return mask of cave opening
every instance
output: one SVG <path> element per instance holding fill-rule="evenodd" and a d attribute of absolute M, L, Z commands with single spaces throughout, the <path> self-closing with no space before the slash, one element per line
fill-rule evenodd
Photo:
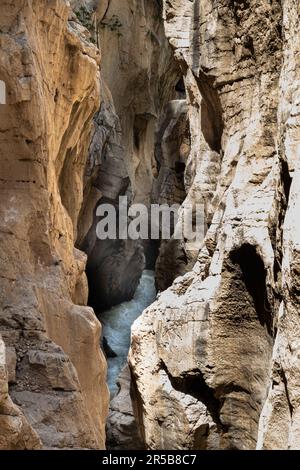
<path fill-rule="evenodd" d="M 186 97 L 186 89 L 183 76 L 181 77 L 176 84 L 175 89 L 178 95 L 177 98 L 180 99 L 185 99 Z"/>
<path fill-rule="evenodd" d="M 231 253 L 230 257 L 233 263 L 239 265 L 243 276 L 243 280 L 248 291 L 253 300 L 259 321 L 267 330 L 270 336 L 272 336 L 273 322 L 271 306 L 268 297 L 266 281 L 267 273 L 264 263 L 254 246 L 246 243 L 236 250 Z"/>

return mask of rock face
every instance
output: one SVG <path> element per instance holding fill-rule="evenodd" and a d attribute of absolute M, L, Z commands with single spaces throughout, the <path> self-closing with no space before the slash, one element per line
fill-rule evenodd
<path fill-rule="evenodd" d="M 299 47 L 299 4 L 295 1 L 241 2 L 226 0 L 200 2 L 200 0 L 164 2 L 164 15 L 166 32 L 185 77 L 190 120 L 191 150 L 185 172 L 185 187 L 188 199 L 205 204 L 207 231 L 192 271 L 180 278 L 134 323 L 130 361 L 136 388 L 136 413 L 146 446 L 151 449 L 278 449 L 299 448 L 299 369 L 299 231 L 296 213 L 299 208 L 299 79 L 298 75 Z"/>
<path fill-rule="evenodd" d="M 187 106 L 185 98 L 180 100 L 173 100 L 168 103 L 157 126 L 155 155 L 159 166 L 159 173 L 153 184 L 152 197 L 153 204 L 181 205 L 186 197 L 184 178 L 188 154 L 190 150 L 189 123 L 187 113 Z M 187 252 L 184 244 L 179 240 L 171 239 L 172 240 L 161 239 L 159 254 L 156 264 L 156 283 L 158 291 L 162 291 L 168 288 L 172 283 L 176 277 L 188 271 L 193 267 L 189 262 Z M 160 226 L 160 238 L 163 237 L 162 231 Z"/>
<path fill-rule="evenodd" d="M 118 381 L 120 389 L 119 393 L 111 400 L 109 416 L 107 423 L 107 445 L 108 449 L 119 450 L 141 450 L 145 449 L 144 443 L 140 432 L 140 428 L 137 424 L 132 403 L 134 400 L 135 393 L 132 389 L 131 375 L 129 367 L 126 365 L 120 374 Z"/>
<path fill-rule="evenodd" d="M 179 69 L 175 62 L 171 48 L 165 36 L 160 5 L 156 0 L 147 1 L 123 0 L 121 8 L 119 0 L 112 0 L 108 2 L 100 2 L 89 22 L 96 22 L 97 41 L 101 48 L 102 102 L 100 110 L 96 118 L 96 127 L 87 168 L 87 178 L 90 183 L 90 174 L 94 175 L 93 183 L 85 186 L 84 207 L 94 207 L 110 203 L 117 207 L 120 195 L 128 195 L 128 203 L 142 203 L 150 206 L 154 181 L 158 173 L 158 163 L 155 157 L 155 133 L 157 122 L 165 105 L 177 94 L 175 87 L 178 80 Z M 88 275 L 91 295 L 90 302 L 98 312 L 111 306 L 132 298 L 145 265 L 144 249 L 139 241 L 109 240 L 102 241 L 95 238 L 96 228 L 99 218 L 94 216 L 93 226 L 89 225 L 84 222 L 79 223 L 89 231 L 83 231 L 79 240 L 80 246 L 88 255 Z M 91 211 L 83 210 L 83 218 Z M 88 7 L 85 3 L 87 10 L 92 11 L 92 4 Z"/>
<path fill-rule="evenodd" d="M 124 160 L 124 149 L 122 145 L 122 129 L 119 117 L 116 113 L 111 95 L 103 80 L 102 83 L 102 101 L 100 110 L 95 120 L 95 131 L 90 149 L 85 178 L 84 199 L 79 225 L 82 232 L 78 240 L 79 246 L 88 256 L 87 270 L 90 292 L 90 304 L 94 306 L 98 313 L 125 300 L 130 300 L 133 296 L 140 278 L 144 265 L 144 255 L 140 241 L 112 239 L 101 240 L 97 238 L 96 233 L 97 224 L 101 220 L 96 215 L 97 208 L 111 203 L 114 207 L 119 218 L 119 197 L 128 194 L 129 179 Z"/>
<path fill-rule="evenodd" d="M 6 354 L 4 342 L 0 339 L 0 431 L 0 450 L 8 450 L 41 449 L 41 442 L 37 434 L 30 425 L 22 412 L 12 401 L 8 393 L 8 382 L 15 379 L 10 376 L 10 372 L 15 373 L 15 365 L 12 370 L 8 364 L 8 358 Z"/>
<path fill-rule="evenodd" d="M 278 114 L 278 152 L 281 165 L 281 181 L 282 189 L 288 200 L 288 205 L 285 217 L 282 221 L 282 233 L 279 233 L 279 247 L 282 247 L 282 262 L 277 268 L 282 299 L 277 315 L 278 323 L 272 358 L 271 381 L 267 399 L 261 417 L 258 447 L 265 449 L 300 449 L 299 372 L 300 368 L 299 355 L 299 273 L 300 239 L 298 217 L 300 204 L 299 183 L 300 145 L 299 147 L 300 127 L 299 88 L 299 44 L 298 39 L 300 35 L 299 23 L 300 7 L 296 1 L 288 1 L 283 3 L 282 24 L 283 56 L 279 86 L 280 96 Z"/>
<path fill-rule="evenodd" d="M 300 234 L 298 216 L 300 204 L 300 76 L 300 8 L 297 0 L 171 0 L 48 0 L 0 0 L 0 266 L 0 449 L 104 449 L 106 438 L 110 447 L 121 449 L 300 449 L 300 323 L 299 316 L 300 270 Z M 129 365 L 119 377 L 120 391 L 112 401 L 105 435 L 108 401 L 105 359 L 100 349 L 101 326 L 89 304 L 100 310 L 132 297 L 152 246 L 138 241 L 100 240 L 96 239 L 97 207 L 109 203 L 117 206 L 119 195 L 127 195 L 130 203 L 180 203 L 180 226 L 185 206 L 202 204 L 205 215 L 205 240 L 192 245 L 187 239 L 162 241 L 156 265 L 157 299 L 133 325 Z"/>
<path fill-rule="evenodd" d="M 0 311 L 0 329 L 2 337 L 0 344 L 0 447 L 21 449 L 36 448 L 105 448 L 105 421 L 108 409 L 108 394 L 105 382 L 106 362 L 99 348 L 100 325 L 91 308 L 86 307 L 88 294 L 85 272 L 86 256 L 74 247 L 77 234 L 77 224 L 83 197 L 83 174 L 91 136 L 93 116 L 99 107 L 99 51 L 86 37 L 86 30 L 73 20 L 68 2 L 61 0 L 42 2 L 35 0 L 1 1 L 0 77 L 7 85 L 7 105 L 0 107 L 0 187 L 1 195 L 0 212 L 1 276 Z"/>

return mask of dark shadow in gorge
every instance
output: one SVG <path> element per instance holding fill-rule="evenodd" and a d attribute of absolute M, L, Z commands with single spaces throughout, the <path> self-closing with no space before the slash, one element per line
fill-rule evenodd
<path fill-rule="evenodd" d="M 119 239 L 119 234 L 117 230 L 117 239 L 111 239 L 101 240 L 97 238 L 97 224 L 105 217 L 96 217 L 96 208 L 94 216 L 94 222 L 83 243 L 82 248 L 88 255 L 88 259 L 86 271 L 89 284 L 89 304 L 98 313 L 122 302 L 132 299 L 137 287 L 145 265 L 144 249 L 140 240 L 125 240 Z M 115 208 L 116 214 L 116 225 L 118 230 L 119 224 L 119 207 L 117 201 L 106 198 L 102 198 L 97 207 L 108 204 Z"/>
<path fill-rule="evenodd" d="M 253 299 L 258 318 L 262 326 L 266 326 L 269 335 L 272 336 L 273 318 L 272 319 L 271 307 L 268 298 L 266 286 L 266 277 L 267 273 L 263 262 L 260 256 L 258 255 L 255 247 L 249 244 L 243 244 L 240 248 L 232 252 L 230 257 L 232 261 L 240 266 L 245 284 L 248 291 Z"/>
<path fill-rule="evenodd" d="M 205 75 L 204 73 L 200 72 L 199 77 L 195 77 L 202 97 L 201 112 L 201 128 L 203 135 L 211 150 L 220 153 L 221 151 L 221 143 L 224 127 L 222 107 L 218 91 L 214 86 L 214 79 Z"/>

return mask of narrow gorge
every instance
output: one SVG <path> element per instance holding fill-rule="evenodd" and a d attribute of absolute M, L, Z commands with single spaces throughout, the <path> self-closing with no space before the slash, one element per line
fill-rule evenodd
<path fill-rule="evenodd" d="M 300 209 L 300 8 L 298 0 L 0 0 L 0 435 L 0 450 L 226 450 L 300 450 L 300 231 L 297 217 Z M 178 217 L 170 220 L 170 236 L 166 236 L 162 217 L 154 228 L 153 207 L 167 208 L 178 206 Z M 132 226 L 134 208 L 152 213 L 145 225 L 135 224 L 146 237 L 123 236 Z M 189 207 L 194 230 L 199 230 L 196 208 L 203 210 L 202 235 L 193 240 L 184 235 Z M 111 207 L 116 228 L 114 237 L 98 236 Z M 129 204 L 125 216 L 121 202 Z"/>

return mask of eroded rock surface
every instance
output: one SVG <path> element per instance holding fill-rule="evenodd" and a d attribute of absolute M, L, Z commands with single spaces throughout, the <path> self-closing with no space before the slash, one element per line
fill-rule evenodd
<path fill-rule="evenodd" d="M 129 367 L 126 365 L 120 374 L 118 380 L 119 388 L 119 392 L 111 401 L 107 427 L 107 445 L 108 449 L 117 450 L 141 450 L 145 449 L 144 443 L 135 416 L 133 402 L 134 402 L 135 392 L 132 388 L 131 375 Z"/>
<path fill-rule="evenodd" d="M 105 448 L 105 422 L 108 409 L 108 394 L 105 382 L 106 362 L 99 348 L 100 325 L 92 309 L 86 306 L 88 293 L 85 271 L 86 256 L 74 248 L 77 231 L 77 223 L 83 196 L 83 176 L 91 135 L 93 117 L 99 106 L 99 52 L 86 36 L 71 14 L 69 3 L 63 0 L 52 0 L 48 2 L 20 0 L 16 2 L 1 0 L 0 75 L 7 87 L 7 105 L 0 107 L 0 194 L 1 293 L 0 298 L 0 330 L 6 349 L 6 362 L 1 341 L 1 399 L 0 448 Z"/>
<path fill-rule="evenodd" d="M 7 105 L 0 105 L 0 265 L 0 449 L 104 448 L 106 438 L 113 449 L 300 449 L 299 305 L 300 239 L 298 216 L 300 200 L 299 105 L 299 3 L 295 0 L 204 0 L 123 0 L 49 0 L 0 0 L 0 80 L 7 84 Z M 101 326 L 88 302 L 87 266 L 90 288 L 89 303 L 101 310 L 132 296 L 144 267 L 148 246 L 135 241 L 100 241 L 96 239 L 97 207 L 108 202 L 117 205 L 119 195 L 128 195 L 130 203 L 180 203 L 183 209 L 190 204 L 203 204 L 205 215 L 205 240 L 195 245 L 186 240 L 162 241 L 155 271 L 159 298 L 134 324 L 129 368 L 120 375 L 120 392 L 112 402 L 105 437 L 105 423 L 108 411 L 105 359 L 99 347 Z"/>
<path fill-rule="evenodd" d="M 137 389 L 138 414 L 146 446 L 152 449 L 210 449 L 299 448 L 298 365 L 299 344 L 298 337 L 298 248 L 297 234 L 299 137 L 297 65 L 298 61 L 299 5 L 294 1 L 239 2 L 226 0 L 204 2 L 164 1 L 164 13 L 166 33 L 184 73 L 189 107 L 191 146 L 186 172 L 187 199 L 204 203 L 208 229 L 193 269 L 173 284 L 136 322 L 133 328 L 130 362 Z"/>
<path fill-rule="evenodd" d="M 158 163 L 159 169 L 158 175 L 153 184 L 152 197 L 152 202 L 156 204 L 172 206 L 182 204 L 186 197 L 184 177 L 187 161 L 190 149 L 189 123 L 187 113 L 187 104 L 185 99 L 171 100 L 166 106 L 157 127 L 155 154 Z M 183 274 L 193 267 L 191 263 L 183 241 L 172 238 L 170 239 L 161 239 L 158 259 L 156 262 L 156 283 L 158 291 L 162 291 L 170 287 L 175 278 Z M 163 238 L 162 229 L 160 225 L 160 238 Z M 171 236 L 175 228 L 173 223 Z"/>
<path fill-rule="evenodd" d="M 119 196 L 127 196 L 129 206 L 134 203 L 141 203 L 150 206 L 154 181 L 158 174 L 158 164 L 155 158 L 155 134 L 157 123 L 166 104 L 176 96 L 175 86 L 178 80 L 179 69 L 174 59 L 172 50 L 165 36 L 160 5 L 156 0 L 146 1 L 125 0 L 120 7 L 120 1 L 112 0 L 108 2 L 101 2 L 91 17 L 90 23 L 96 22 L 97 41 L 101 48 L 102 104 L 96 119 L 96 127 L 87 167 L 88 179 L 90 183 L 89 173 L 94 175 L 92 186 L 88 184 L 85 189 L 85 206 L 94 207 L 110 203 L 118 209 Z M 100 219 L 94 215 L 93 225 L 86 226 L 85 222 L 80 225 L 86 228 L 79 240 L 80 246 L 88 255 L 88 273 L 91 295 L 91 303 L 99 312 L 125 300 L 130 300 L 133 296 L 145 265 L 145 251 L 140 241 L 124 240 L 97 240 L 95 228 Z M 92 4 L 84 6 L 92 12 Z M 84 215 L 91 212 L 84 210 Z"/>

